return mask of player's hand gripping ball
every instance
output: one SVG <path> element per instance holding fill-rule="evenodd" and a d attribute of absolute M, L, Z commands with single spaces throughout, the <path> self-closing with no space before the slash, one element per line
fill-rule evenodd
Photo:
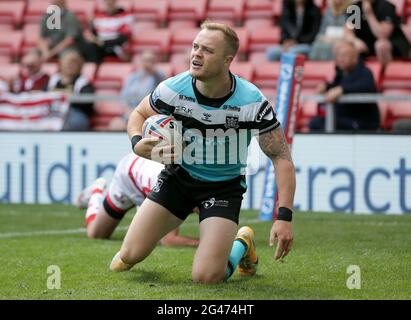
<path fill-rule="evenodd" d="M 180 122 L 176 121 L 174 117 L 166 115 L 159 114 L 150 117 L 146 119 L 143 125 L 143 137 L 155 137 L 160 139 L 159 145 L 175 145 L 182 142 L 182 127 Z"/>

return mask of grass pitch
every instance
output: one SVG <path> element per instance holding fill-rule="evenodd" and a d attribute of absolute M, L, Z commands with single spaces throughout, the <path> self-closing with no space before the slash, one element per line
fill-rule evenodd
<path fill-rule="evenodd" d="M 228 283 L 213 285 L 197 285 L 190 280 L 192 260 L 195 250 L 191 248 L 156 248 L 149 258 L 126 273 L 111 273 L 108 269 L 109 262 L 121 245 L 121 241 L 132 218 L 132 213 L 128 214 L 111 240 L 86 240 L 82 213 L 74 207 L 58 205 L 0 205 L 0 299 L 255 299 L 259 300 L 296 299 L 411 299 L 411 215 L 398 216 L 334 214 L 328 213 L 295 213 L 293 222 L 294 238 L 293 249 L 283 263 L 272 260 L 274 249 L 268 246 L 268 238 L 271 222 L 258 222 L 256 211 L 243 211 L 240 217 L 240 226 L 247 224 L 254 228 L 260 263 L 257 275 L 250 278 L 244 278 L 235 273 Z M 57 265 L 61 271 L 61 289 L 47 289 L 48 274 L 46 269 L 51 265 Z M 349 276 L 346 269 L 351 265 L 357 265 L 361 272 L 361 289 L 348 289 L 346 284 Z M 197 216 L 192 216 L 181 226 L 181 235 L 198 236 Z"/>

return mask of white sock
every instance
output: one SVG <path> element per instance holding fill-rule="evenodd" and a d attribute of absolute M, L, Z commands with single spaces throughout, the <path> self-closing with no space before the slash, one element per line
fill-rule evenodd
<path fill-rule="evenodd" d="M 101 189 L 94 189 L 88 203 L 88 207 L 85 216 L 85 221 L 86 225 L 87 225 L 95 219 L 99 211 L 103 201 L 104 197 Z"/>

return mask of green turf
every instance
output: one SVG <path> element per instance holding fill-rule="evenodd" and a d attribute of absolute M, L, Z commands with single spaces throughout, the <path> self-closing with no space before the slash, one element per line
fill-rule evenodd
<path fill-rule="evenodd" d="M 215 285 L 200 285 L 192 283 L 190 279 L 194 248 L 156 248 L 149 258 L 126 273 L 112 273 L 108 271 L 108 265 L 113 255 L 119 248 L 132 214 L 125 218 L 112 240 L 87 240 L 82 229 L 83 217 L 75 207 L 54 205 L 0 205 L 0 299 L 411 299 L 411 215 L 398 216 L 333 214 L 327 213 L 295 213 L 293 225 L 295 238 L 293 249 L 283 263 L 273 261 L 273 249 L 268 246 L 268 235 L 272 223 L 257 221 L 257 211 L 244 211 L 241 215 L 240 225 L 249 224 L 255 229 L 260 264 L 257 276 L 242 279 L 237 273 L 226 283 Z M 349 276 L 346 272 L 349 265 L 358 265 L 361 270 L 361 290 L 349 290 L 345 284 Z M 61 271 L 61 289 L 51 290 L 47 288 L 47 268 L 51 265 L 58 265 Z M 190 217 L 180 230 L 182 234 L 193 236 L 198 234 L 197 217 Z M 70 230 L 64 234 L 42 233 L 51 230 Z"/>

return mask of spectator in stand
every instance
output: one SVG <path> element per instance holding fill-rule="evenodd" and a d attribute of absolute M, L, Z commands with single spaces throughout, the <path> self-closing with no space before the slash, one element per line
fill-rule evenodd
<path fill-rule="evenodd" d="M 129 42 L 131 38 L 131 28 L 133 21 L 133 16 L 125 11 L 123 8 L 117 6 L 117 0 L 102 0 L 104 6 L 102 12 L 97 12 L 96 14 L 90 22 L 90 29 L 87 29 L 84 34 L 86 40 L 94 45 L 95 52 L 96 50 L 98 62 L 100 62 L 106 57 L 116 57 L 124 61 L 128 61 L 130 58 L 128 51 Z"/>
<path fill-rule="evenodd" d="M 40 32 L 40 36 L 38 45 L 42 53 L 44 62 L 59 56 L 64 51 L 68 49 L 76 49 L 80 52 L 82 52 L 82 31 L 80 23 L 75 14 L 67 10 L 65 0 L 51 0 L 50 4 L 59 7 L 61 10 L 61 28 L 55 28 L 49 24 L 53 20 L 52 13 L 44 15 L 41 21 Z"/>
<path fill-rule="evenodd" d="M 42 64 L 42 56 L 41 51 L 37 49 L 34 49 L 29 52 L 22 58 L 21 65 L 21 69 L 18 76 L 11 81 L 10 90 L 11 92 L 16 93 L 35 91 L 46 91 L 49 79 L 49 75 L 45 73 L 41 70 Z"/>
<path fill-rule="evenodd" d="M 376 93 L 376 87 L 372 72 L 367 68 L 359 58 L 359 54 L 354 44 L 348 41 L 341 41 L 336 44 L 335 49 L 336 75 L 332 83 L 321 83 L 317 90 L 319 94 L 323 93 L 325 97 L 325 101 L 334 105 L 337 130 L 378 130 L 380 121 L 379 109 L 376 103 L 340 103 L 336 101 L 344 94 L 357 93 Z M 325 125 L 324 115 L 320 114 L 311 120 L 309 125 L 311 130 L 323 130 Z M 322 111 L 320 106 L 320 113 Z"/>
<path fill-rule="evenodd" d="M 281 35 L 281 45 L 276 45 L 272 46 L 267 49 L 267 59 L 271 61 L 275 61 L 279 60 L 282 52 L 287 52 L 308 55 L 310 51 L 311 45 L 318 33 L 321 21 L 321 10 L 314 4 L 313 0 L 285 0 L 283 6 L 283 11 L 280 19 Z"/>
<path fill-rule="evenodd" d="M 4 79 L 0 77 L 0 94 L 7 92 L 9 92 L 9 87 L 8 82 L 4 80 Z"/>
<path fill-rule="evenodd" d="M 82 75 L 81 73 L 84 62 L 83 57 L 75 50 L 67 50 L 62 55 L 59 61 L 59 72 L 51 76 L 48 85 L 48 91 L 62 91 L 68 94 L 78 95 L 83 94 L 90 94 L 94 93 L 94 88 L 89 79 Z M 70 131 L 85 131 L 90 130 L 90 118 L 94 113 L 94 103 L 71 103 L 70 108 L 63 130 Z"/>
<path fill-rule="evenodd" d="M 352 2 L 352 0 L 331 0 L 328 4 L 328 6 L 322 18 L 320 29 L 314 42 L 312 45 L 309 57 L 310 60 L 333 60 L 333 44 L 343 37 L 345 23 L 346 21 L 346 12 L 347 8 Z"/>
<path fill-rule="evenodd" d="M 346 36 L 347 39 L 354 42 L 358 50 L 365 56 L 376 56 L 383 66 L 387 65 L 393 58 L 410 58 L 410 44 L 401 29 L 401 23 L 400 19 L 396 14 L 395 5 L 385 0 L 361 0 L 357 4 L 361 12 L 361 25 L 359 29 L 349 21 L 347 21 Z"/>
<path fill-rule="evenodd" d="M 166 78 L 164 74 L 156 69 L 156 65 L 157 59 L 155 54 L 150 51 L 145 51 L 141 54 L 140 59 L 139 68 L 127 78 L 121 92 L 121 95 L 128 107 L 128 112 L 121 117 L 116 118 L 112 120 L 109 126 L 110 130 L 120 131 L 126 129 L 129 114 L 140 102 L 143 98 L 149 94 L 156 88 L 158 84 Z"/>

